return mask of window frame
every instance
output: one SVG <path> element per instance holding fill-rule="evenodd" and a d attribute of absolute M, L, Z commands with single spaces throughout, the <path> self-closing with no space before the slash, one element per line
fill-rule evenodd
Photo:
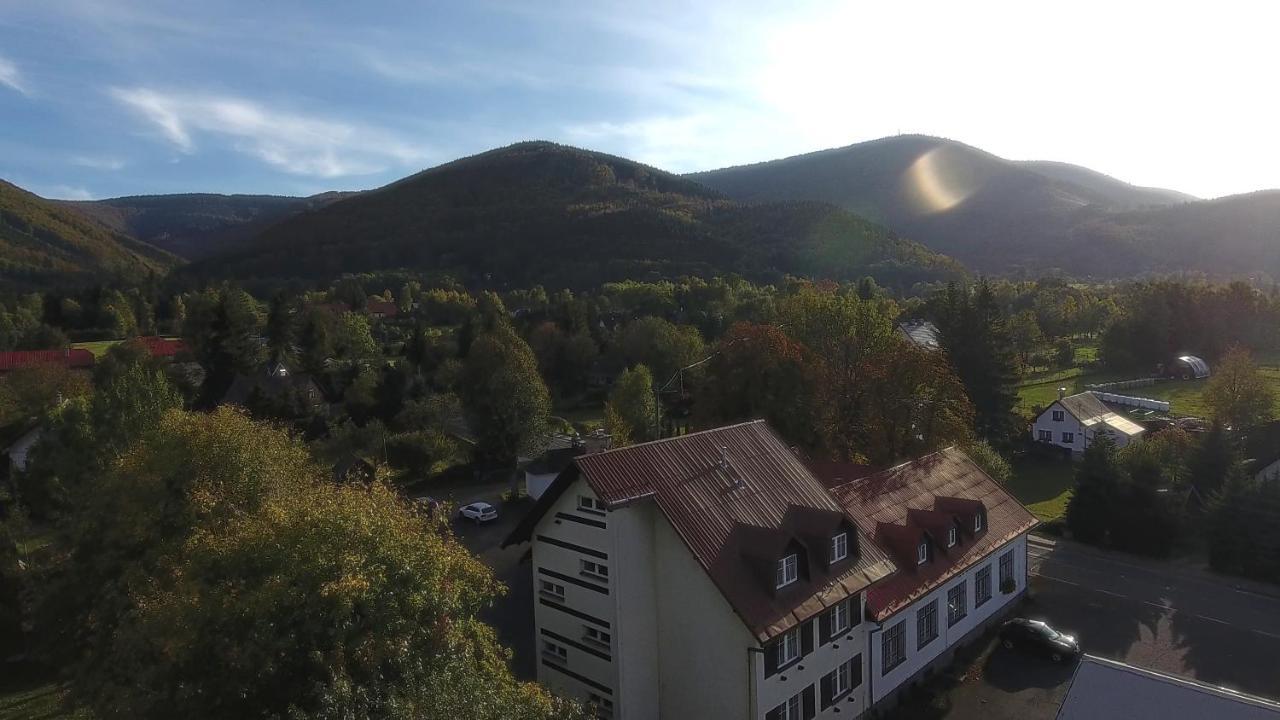
<path fill-rule="evenodd" d="M 922 649 L 938 638 L 939 634 L 938 617 L 938 600 L 936 597 L 917 611 L 917 650 Z M 929 629 L 930 633 L 922 632 Z"/>
<path fill-rule="evenodd" d="M 802 697 L 803 691 L 801 691 L 783 701 L 782 703 L 774 708 L 779 720 L 802 720 L 803 716 L 803 701 Z"/>
<path fill-rule="evenodd" d="M 1038 432 L 1038 440 L 1042 442 L 1053 442 L 1053 431 L 1046 429 L 1039 429 Z"/>
<path fill-rule="evenodd" d="M 543 639 L 543 645 L 541 650 L 541 654 L 545 659 L 556 661 L 563 663 L 567 663 L 567 647 L 553 641 L 547 639 Z"/>
<path fill-rule="evenodd" d="M 927 541 L 921 541 L 917 547 L 917 565 L 922 565 L 928 562 L 928 545 Z"/>
<path fill-rule="evenodd" d="M 968 581 L 963 581 L 948 589 L 947 594 L 948 616 L 948 628 L 953 627 L 968 616 Z"/>
<path fill-rule="evenodd" d="M 999 556 L 999 573 L 998 578 L 1000 586 L 1003 587 L 1007 581 L 1017 582 L 1014 579 L 1014 553 L 1012 549 Z M 1006 576 L 1006 567 L 1008 572 Z"/>
<path fill-rule="evenodd" d="M 991 566 L 988 562 L 975 573 L 974 582 L 974 605 L 975 609 L 981 606 L 992 599 L 993 592 Z"/>
<path fill-rule="evenodd" d="M 849 600 L 842 600 L 831 608 L 829 619 L 829 636 L 835 637 L 844 633 L 852 628 L 852 624 L 850 620 L 851 611 L 849 607 Z M 837 626 L 837 618 L 842 619 L 842 625 Z"/>
<path fill-rule="evenodd" d="M 800 635 L 801 626 L 797 626 L 786 632 L 774 643 L 775 661 L 777 669 L 781 670 L 799 661 L 803 655 L 803 647 Z M 794 643 L 794 654 L 787 656 L 785 651 Z"/>
<path fill-rule="evenodd" d="M 1061 434 L 1062 439 L 1061 441 L 1065 444 L 1074 444 L 1074 438 L 1075 432 L 1063 431 Z"/>
<path fill-rule="evenodd" d="M 556 598 L 562 601 L 565 599 L 565 586 L 545 579 L 540 579 L 539 594 L 545 596 L 552 598 Z"/>
<path fill-rule="evenodd" d="M 881 651 L 882 675 L 886 675 L 906 662 L 905 628 L 905 619 L 889 628 L 883 633 Z M 889 650 L 894 650 L 894 662 L 890 663 L 888 661 L 891 655 Z"/>
<path fill-rule="evenodd" d="M 604 646 L 611 647 L 611 633 L 589 625 L 583 625 L 583 640 Z"/>
<path fill-rule="evenodd" d="M 947 548 L 953 547 L 958 543 L 958 533 L 957 528 L 953 527 L 948 528 L 947 541 Z"/>
<path fill-rule="evenodd" d="M 851 661 L 846 661 L 838 665 L 833 673 L 831 686 L 832 690 L 832 700 L 837 699 L 842 697 L 852 691 L 853 687 L 852 680 L 852 672 Z M 840 683 L 843 675 L 843 686 Z"/>
<path fill-rule="evenodd" d="M 580 574 L 589 577 L 603 581 L 608 582 L 610 577 L 608 566 L 600 562 L 583 558 L 580 561 Z"/>
<path fill-rule="evenodd" d="M 781 589 L 797 582 L 799 578 L 799 559 L 797 553 L 791 553 L 778 560 L 775 572 L 776 589 Z"/>
<path fill-rule="evenodd" d="M 984 524 L 983 515 L 980 511 L 979 513 L 975 513 L 974 520 L 974 532 L 982 532 Z"/>
<path fill-rule="evenodd" d="M 833 564 L 847 558 L 849 554 L 848 549 L 848 531 L 836 534 L 832 537 L 829 558 L 829 563 Z"/>
<path fill-rule="evenodd" d="M 597 717 L 612 718 L 614 709 L 612 700 L 596 693 L 592 692 L 588 694 L 588 704 L 595 706 Z"/>
<path fill-rule="evenodd" d="M 1051 415 L 1053 422 L 1065 422 L 1065 410 L 1053 410 Z"/>
<path fill-rule="evenodd" d="M 579 495 L 577 509 L 582 512 L 604 515 L 606 512 L 602 502 L 596 498 L 584 495 Z"/>

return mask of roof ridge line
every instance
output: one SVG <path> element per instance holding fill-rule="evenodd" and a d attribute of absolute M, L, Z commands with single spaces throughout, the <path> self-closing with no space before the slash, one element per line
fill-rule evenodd
<path fill-rule="evenodd" d="M 733 424 L 691 432 L 680 435 L 657 439 L 617 448 L 613 448 L 597 453 L 591 453 L 596 457 L 624 451 L 682 439 L 698 435 L 708 434 L 755 424 L 765 423 L 764 419 L 754 419 Z"/>

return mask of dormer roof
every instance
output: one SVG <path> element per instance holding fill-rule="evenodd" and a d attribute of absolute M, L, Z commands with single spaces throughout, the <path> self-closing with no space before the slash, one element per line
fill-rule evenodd
<path fill-rule="evenodd" d="M 753 634 L 764 641 L 822 612 L 825 608 L 886 578 L 896 567 L 885 553 L 859 533 L 857 524 L 785 444 L 760 420 L 575 458 L 573 466 L 560 476 L 508 540 L 508 544 L 528 540 L 535 524 L 566 485 L 581 477 L 604 504 L 612 509 L 652 501 Z M 807 576 L 780 592 L 774 587 L 773 574 L 777 561 L 793 542 L 804 548 Z M 849 560 L 827 568 L 829 538 L 842 527 L 852 531 Z"/>

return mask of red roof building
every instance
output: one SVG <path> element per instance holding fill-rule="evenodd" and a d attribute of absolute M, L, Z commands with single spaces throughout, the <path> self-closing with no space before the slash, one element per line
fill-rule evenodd
<path fill-rule="evenodd" d="M 1026 589 L 1026 534 L 1038 523 L 1035 517 L 959 449 L 952 447 L 910 462 L 831 487 L 832 494 L 865 532 L 893 558 L 900 571 L 867 591 L 866 615 L 881 626 L 879 640 L 870 647 L 872 671 L 880 681 L 872 701 L 877 703 L 895 688 L 909 683 L 946 651 L 998 620 Z"/>
<path fill-rule="evenodd" d="M 398 307 L 396 303 L 388 301 L 376 300 L 369 300 L 366 305 L 365 310 L 366 314 L 372 317 L 379 318 L 392 318 L 398 315 Z"/>
<path fill-rule="evenodd" d="M 0 352 L 0 373 L 42 365 L 56 365 L 74 369 L 90 369 L 94 366 L 95 360 L 94 356 L 89 350 L 78 348 L 71 348 L 60 350 L 18 351 Z"/>
<path fill-rule="evenodd" d="M 172 359 L 186 349 L 184 341 L 176 338 L 166 338 L 155 336 L 137 337 L 138 342 L 142 343 L 153 358 Z"/>

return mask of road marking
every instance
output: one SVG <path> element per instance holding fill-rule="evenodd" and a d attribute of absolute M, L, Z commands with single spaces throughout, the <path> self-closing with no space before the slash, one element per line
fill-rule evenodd
<path fill-rule="evenodd" d="M 1183 575 L 1174 572 L 1174 578 L 1179 584 L 1192 583 L 1212 588 L 1218 591 L 1227 590 L 1243 595 L 1251 596 L 1272 603 L 1280 603 L 1280 597 L 1270 594 L 1257 592 L 1218 581 L 1214 576 Z M 1113 574 L 1107 570 L 1080 564 L 1057 556 L 1054 547 L 1035 547 L 1028 545 L 1028 554 L 1039 560 L 1051 559 L 1056 563 L 1082 571 L 1100 574 Z M 1173 568 L 1167 570 L 1139 565 L 1100 555 L 1087 555 L 1090 559 L 1126 568 L 1167 581 Z M 1083 553 L 1076 560 L 1087 562 Z M 1041 550 L 1044 552 L 1032 552 L 1032 550 Z M 1126 577 L 1121 572 L 1118 577 Z"/>
<path fill-rule="evenodd" d="M 1099 588 L 1092 588 L 1094 591 L 1111 596 L 1126 599 L 1129 597 L 1122 594 L 1107 590 Z"/>
<path fill-rule="evenodd" d="M 1275 639 L 1280 640 L 1280 634 L 1273 633 L 1266 631 L 1255 629 L 1251 629 L 1252 632 L 1271 638 Z"/>

